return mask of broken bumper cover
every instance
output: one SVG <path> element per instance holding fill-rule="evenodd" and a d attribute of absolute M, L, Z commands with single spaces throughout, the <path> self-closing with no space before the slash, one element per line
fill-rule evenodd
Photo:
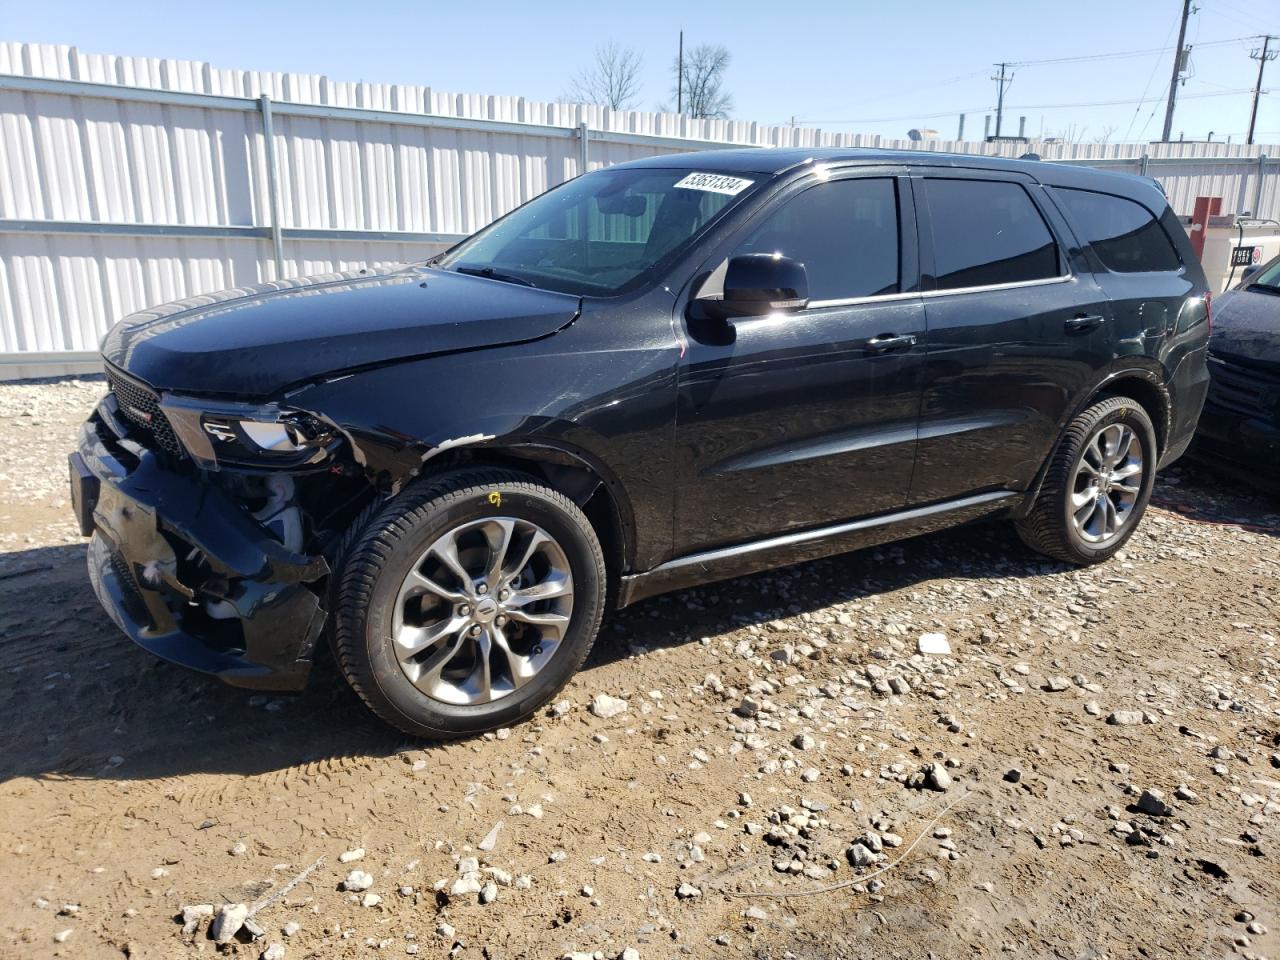
<path fill-rule="evenodd" d="M 316 594 L 307 585 L 329 574 L 325 559 L 289 552 L 219 488 L 165 467 L 151 452 L 112 435 L 110 401 L 82 426 L 77 452 L 71 455 L 72 502 L 85 533 L 92 536 L 88 552 L 89 575 L 100 602 L 119 627 L 144 649 L 170 662 L 213 675 L 233 685 L 266 690 L 297 690 L 305 686 L 326 615 Z"/>

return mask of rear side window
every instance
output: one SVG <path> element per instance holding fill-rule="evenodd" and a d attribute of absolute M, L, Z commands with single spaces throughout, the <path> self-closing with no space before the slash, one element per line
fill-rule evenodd
<path fill-rule="evenodd" d="M 936 287 L 941 290 L 1055 278 L 1061 275 L 1057 246 L 1053 236 L 1025 189 L 1017 183 L 975 180 L 925 178 L 924 182 L 932 231 Z"/>
<path fill-rule="evenodd" d="M 1065 207 L 1073 224 L 1092 248 L 1107 269 L 1118 272 L 1178 271 L 1181 263 L 1176 251 L 1155 217 L 1143 206 L 1133 201 L 1112 195 L 1071 188 L 1052 188 Z"/>
<path fill-rule="evenodd" d="M 807 189 L 768 214 L 734 253 L 777 253 L 805 264 L 811 301 L 838 300 L 899 292 L 899 224 L 895 182 L 889 177 L 829 181 Z"/>

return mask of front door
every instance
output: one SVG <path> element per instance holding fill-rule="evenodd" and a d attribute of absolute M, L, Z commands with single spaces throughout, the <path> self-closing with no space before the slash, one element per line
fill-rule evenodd
<path fill-rule="evenodd" d="M 725 254 L 778 253 L 805 264 L 809 284 L 810 306 L 797 313 L 688 326 L 689 344 L 680 368 L 676 434 L 676 507 L 675 548 L 678 555 L 896 509 L 905 503 L 914 462 L 923 352 L 924 313 L 916 288 L 918 269 L 910 185 L 906 178 L 885 171 L 852 175 L 817 173 L 774 200 L 746 224 Z"/>

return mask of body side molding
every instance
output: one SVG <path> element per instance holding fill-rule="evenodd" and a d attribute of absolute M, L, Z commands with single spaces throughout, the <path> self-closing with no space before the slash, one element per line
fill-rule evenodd
<path fill-rule="evenodd" d="M 620 608 L 655 595 L 718 580 L 733 578 L 773 567 L 798 563 L 881 543 L 932 532 L 990 514 L 1009 506 L 1023 495 L 1014 491 L 996 490 L 923 506 L 715 549 L 670 560 L 646 572 L 621 577 L 616 605 Z"/>

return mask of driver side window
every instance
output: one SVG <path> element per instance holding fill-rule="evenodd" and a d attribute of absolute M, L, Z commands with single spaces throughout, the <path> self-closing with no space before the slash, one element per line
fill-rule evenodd
<path fill-rule="evenodd" d="M 838 300 L 896 293 L 900 291 L 900 253 L 897 193 L 894 179 L 885 177 L 836 180 L 811 186 L 770 212 L 733 254 L 777 253 L 805 264 L 811 301 Z"/>

